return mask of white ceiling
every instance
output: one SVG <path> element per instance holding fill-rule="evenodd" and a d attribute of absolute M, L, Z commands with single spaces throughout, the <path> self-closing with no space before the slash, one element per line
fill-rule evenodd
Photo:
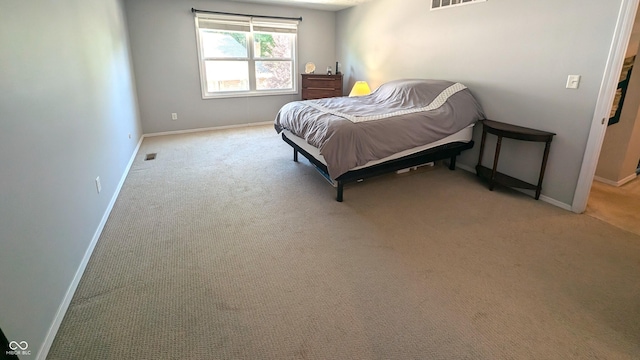
<path fill-rule="evenodd" d="M 271 4 L 278 5 L 294 6 L 315 9 L 331 11 L 336 11 L 367 2 L 372 0 L 230 0 L 233 1 L 251 3 Z"/>

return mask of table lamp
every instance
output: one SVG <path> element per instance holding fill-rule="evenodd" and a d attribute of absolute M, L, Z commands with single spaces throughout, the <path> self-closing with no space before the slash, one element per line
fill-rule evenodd
<path fill-rule="evenodd" d="M 354 85 L 349 95 L 349 97 L 361 96 L 368 95 L 371 93 L 370 87 L 366 81 L 357 81 Z"/>

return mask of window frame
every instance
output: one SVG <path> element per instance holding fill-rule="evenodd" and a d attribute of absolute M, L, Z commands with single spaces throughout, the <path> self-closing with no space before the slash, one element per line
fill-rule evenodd
<path fill-rule="evenodd" d="M 194 17 L 201 94 L 203 99 L 210 99 L 281 95 L 293 95 L 298 94 L 298 40 L 297 27 L 300 21 L 294 20 L 285 20 L 281 19 L 273 20 L 256 17 L 255 22 L 262 25 L 259 30 L 254 30 L 254 17 L 244 16 L 215 15 L 196 13 Z M 199 19 L 204 19 L 224 21 L 237 21 L 248 22 L 250 30 L 246 33 L 247 43 L 247 57 L 205 57 L 202 40 Z M 249 85 L 249 90 L 241 90 L 208 92 L 206 62 L 211 60 L 238 61 L 247 61 L 248 65 Z M 265 22 L 275 29 L 286 29 L 291 36 L 291 58 L 278 58 L 258 57 L 254 49 L 254 33 L 266 33 L 277 34 L 279 31 L 267 31 L 263 29 Z M 258 80 L 256 72 L 256 63 L 262 61 L 291 61 L 292 88 L 284 89 L 257 89 Z"/>

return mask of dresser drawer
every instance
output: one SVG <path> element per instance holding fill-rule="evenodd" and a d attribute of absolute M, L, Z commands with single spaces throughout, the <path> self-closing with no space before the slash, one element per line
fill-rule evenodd
<path fill-rule="evenodd" d="M 302 74 L 302 100 L 326 98 L 329 97 L 338 97 L 343 95 L 342 76 L 341 74 L 337 75 L 309 74 Z"/>
<path fill-rule="evenodd" d="M 342 96 L 342 89 L 321 89 L 311 88 L 305 89 L 303 88 L 302 92 L 302 96 L 303 100 L 316 99 L 331 97 L 338 97 Z"/>
<path fill-rule="evenodd" d="M 342 79 L 328 76 L 324 77 L 310 76 L 303 77 L 302 87 L 310 90 L 323 89 L 329 90 L 340 89 L 342 88 Z"/>

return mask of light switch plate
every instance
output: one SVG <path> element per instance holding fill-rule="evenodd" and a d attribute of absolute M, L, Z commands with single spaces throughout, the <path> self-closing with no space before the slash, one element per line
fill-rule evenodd
<path fill-rule="evenodd" d="M 579 85 L 581 77 L 580 75 L 569 75 L 567 81 L 566 88 L 571 89 L 576 89 L 580 86 Z"/>

